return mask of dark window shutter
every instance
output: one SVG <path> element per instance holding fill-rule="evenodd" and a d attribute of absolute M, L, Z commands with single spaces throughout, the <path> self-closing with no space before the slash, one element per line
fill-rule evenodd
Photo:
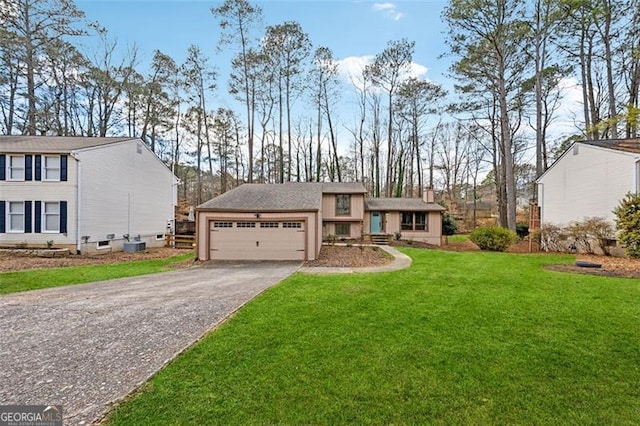
<path fill-rule="evenodd" d="M 31 155 L 26 155 L 25 158 L 25 181 L 31 181 L 33 176 L 33 156 Z"/>
<path fill-rule="evenodd" d="M 65 201 L 60 201 L 60 233 L 67 233 L 67 202 Z"/>
<path fill-rule="evenodd" d="M 5 201 L 0 201 L 0 233 L 5 233 L 6 231 L 6 226 L 5 222 L 6 218 L 6 205 Z"/>
<path fill-rule="evenodd" d="M 35 158 L 35 180 L 40 182 L 41 178 L 42 164 L 41 155 L 36 155 Z"/>
<path fill-rule="evenodd" d="M 25 220 L 24 227 L 25 233 L 31 233 L 32 231 L 32 201 L 25 201 L 24 204 L 24 213 L 25 211 L 24 218 L 24 222 Z"/>
<path fill-rule="evenodd" d="M 60 160 L 60 180 L 63 181 L 67 181 L 68 172 L 67 168 L 68 162 L 68 156 L 66 155 L 61 155 Z"/>
<path fill-rule="evenodd" d="M 0 154 L 0 180 L 6 180 L 6 155 L 2 154 L 1 156 Z"/>
<path fill-rule="evenodd" d="M 42 202 L 40 201 L 35 201 L 35 228 L 34 232 L 37 233 L 41 233 L 41 228 L 42 208 Z"/>

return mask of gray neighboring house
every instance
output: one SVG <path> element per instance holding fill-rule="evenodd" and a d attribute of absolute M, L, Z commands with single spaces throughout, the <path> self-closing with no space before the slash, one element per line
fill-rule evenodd
<path fill-rule="evenodd" d="M 303 183 L 292 182 L 283 184 L 245 184 L 196 207 L 196 255 L 201 260 L 313 260 L 318 256 L 323 240 L 331 236 L 341 239 L 357 239 L 370 235 L 392 235 L 400 232 L 404 238 L 439 245 L 441 241 L 441 216 L 444 208 L 434 203 L 432 191 L 425 191 L 424 199 L 398 198 L 366 199 L 366 191 L 362 183 Z"/>
<path fill-rule="evenodd" d="M 131 240 L 144 241 L 148 247 L 163 246 L 168 224 L 172 224 L 177 197 L 177 179 L 161 160 L 138 138 L 51 137 L 47 136 L 0 136 L 0 246 L 9 247 L 23 246 L 43 248 L 50 242 L 55 247 L 68 248 L 74 252 L 101 252 L 122 250 L 124 242 Z"/>

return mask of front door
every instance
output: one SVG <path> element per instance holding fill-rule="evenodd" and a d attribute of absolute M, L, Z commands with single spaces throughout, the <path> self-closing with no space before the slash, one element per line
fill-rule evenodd
<path fill-rule="evenodd" d="M 382 232 L 382 216 L 380 212 L 372 212 L 371 215 L 371 234 L 381 234 Z"/>

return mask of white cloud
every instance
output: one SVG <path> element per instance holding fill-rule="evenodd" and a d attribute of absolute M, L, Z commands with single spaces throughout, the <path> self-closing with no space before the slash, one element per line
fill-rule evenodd
<path fill-rule="evenodd" d="M 348 82 L 362 89 L 362 76 L 364 68 L 372 62 L 375 56 L 370 55 L 365 55 L 363 56 L 355 56 L 347 57 L 337 61 L 340 75 Z M 409 70 L 403 77 L 403 79 L 411 77 L 424 79 L 428 71 L 428 68 L 418 63 L 412 62 L 409 66 Z"/>
<path fill-rule="evenodd" d="M 398 11 L 396 4 L 388 2 L 383 3 L 374 3 L 372 7 L 375 11 L 383 12 L 387 17 L 395 21 L 400 20 L 404 15 L 402 12 Z"/>

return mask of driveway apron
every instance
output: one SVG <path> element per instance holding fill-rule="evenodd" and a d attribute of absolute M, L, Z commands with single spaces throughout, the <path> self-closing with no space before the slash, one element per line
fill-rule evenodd
<path fill-rule="evenodd" d="M 65 424 L 89 424 L 104 415 L 112 402 L 128 394 L 181 352 L 255 296 L 297 270 L 300 263 L 274 262 L 239 263 L 225 262 L 166 273 L 0 296 L 0 404 L 63 405 Z"/>

